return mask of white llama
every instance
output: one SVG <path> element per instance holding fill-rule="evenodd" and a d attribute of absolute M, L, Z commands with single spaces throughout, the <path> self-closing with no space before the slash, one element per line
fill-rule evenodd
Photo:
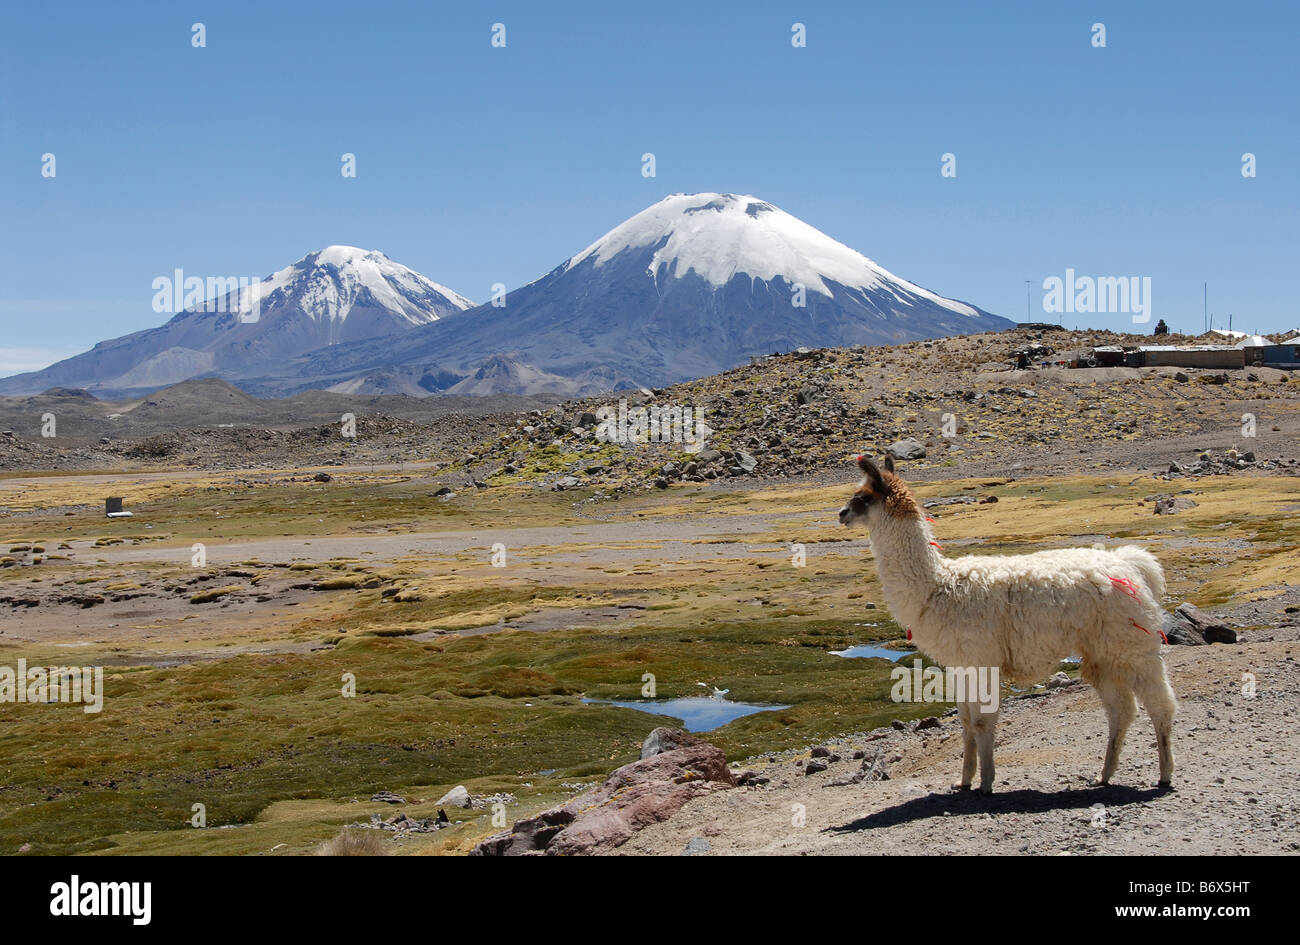
<path fill-rule="evenodd" d="M 912 641 L 931 658 L 950 669 L 997 667 L 1003 680 L 1027 682 L 1041 680 L 1067 655 L 1081 655 L 1081 676 L 1096 688 L 1109 719 L 1109 739 L 1099 783 L 1107 785 L 1116 768 L 1126 732 L 1136 715 L 1135 696 L 1142 701 L 1155 726 L 1162 788 L 1170 786 L 1174 763 L 1170 736 L 1176 701 L 1160 653 L 1164 577 L 1158 561 L 1147 551 L 1131 545 L 1110 550 L 1066 549 L 1014 556 L 969 556 L 946 559 L 933 540 L 927 520 L 889 458 L 882 469 L 865 456 L 857 460 L 865 478 L 839 516 L 842 525 L 865 522 L 887 605 L 896 621 L 909 628 Z M 964 700 L 957 705 L 965 736 L 960 789 L 969 789 L 979 757 L 980 791 L 990 793 L 994 779 L 993 744 L 999 711 L 981 711 L 978 702 Z"/>

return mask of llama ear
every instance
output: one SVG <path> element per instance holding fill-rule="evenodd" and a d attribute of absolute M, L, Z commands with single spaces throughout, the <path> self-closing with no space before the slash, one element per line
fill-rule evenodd
<path fill-rule="evenodd" d="M 858 463 L 859 467 L 866 476 L 871 486 L 874 493 L 881 494 L 885 492 L 886 488 L 880 470 L 875 463 L 864 455 L 858 456 Z"/>
<path fill-rule="evenodd" d="M 884 462 L 884 469 L 891 473 L 895 473 L 895 464 L 892 455 L 887 455 Z"/>

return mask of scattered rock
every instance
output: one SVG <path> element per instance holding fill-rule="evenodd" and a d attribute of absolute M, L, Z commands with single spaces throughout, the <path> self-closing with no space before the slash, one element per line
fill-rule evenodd
<path fill-rule="evenodd" d="M 687 843 L 683 855 L 690 856 L 701 855 L 706 854 L 711 852 L 711 844 L 708 838 L 704 837 L 693 837 Z"/>
<path fill-rule="evenodd" d="M 864 762 L 862 770 L 862 782 L 876 782 L 889 780 L 890 776 L 887 767 L 886 761 L 882 753 L 878 753 L 869 763 Z"/>
<path fill-rule="evenodd" d="M 384 822 L 384 827 L 395 830 L 417 832 L 429 832 L 441 828 L 441 822 L 431 819 L 416 820 L 403 812 Z"/>
<path fill-rule="evenodd" d="M 1062 671 L 1058 671 L 1049 678 L 1046 683 L 1046 688 L 1050 690 L 1069 687 L 1076 682 L 1069 675 Z"/>
<path fill-rule="evenodd" d="M 956 495 L 958 496 L 942 497 L 923 501 L 923 508 L 929 508 L 961 504 L 972 504 L 977 501 L 975 497 L 971 495 Z"/>
<path fill-rule="evenodd" d="M 865 783 L 885 781 L 890 779 L 883 751 L 877 751 L 875 755 L 868 759 L 864 757 L 859 770 L 843 777 L 827 782 L 828 787 Z"/>

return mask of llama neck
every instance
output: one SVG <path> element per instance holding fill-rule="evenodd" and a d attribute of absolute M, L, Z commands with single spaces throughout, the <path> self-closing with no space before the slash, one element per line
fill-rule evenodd
<path fill-rule="evenodd" d="M 886 600 L 896 620 L 909 625 L 920 619 L 927 596 L 940 582 L 944 569 L 944 559 L 935 545 L 928 524 L 922 518 L 902 518 L 886 514 L 870 525 L 870 542 Z"/>

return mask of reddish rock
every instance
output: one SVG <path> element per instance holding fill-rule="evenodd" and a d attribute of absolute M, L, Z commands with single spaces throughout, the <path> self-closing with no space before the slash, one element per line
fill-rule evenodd
<path fill-rule="evenodd" d="M 516 823 L 510 831 L 490 836 L 473 849 L 470 855 L 588 855 L 603 852 L 625 843 L 639 828 L 668 819 L 692 798 L 736 786 L 721 749 L 687 736 L 683 737 L 697 743 L 656 754 L 615 770 L 602 785 L 587 791 L 560 807 Z"/>

